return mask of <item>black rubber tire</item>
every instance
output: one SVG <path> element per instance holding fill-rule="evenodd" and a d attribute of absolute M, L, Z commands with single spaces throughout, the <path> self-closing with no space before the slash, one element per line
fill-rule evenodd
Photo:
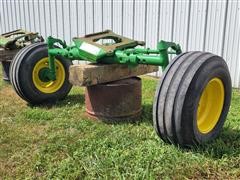
<path fill-rule="evenodd" d="M 157 87 L 153 107 L 153 124 L 158 135 L 166 142 L 186 147 L 187 146 L 202 144 L 217 137 L 222 128 L 229 110 L 231 99 L 232 88 L 230 74 L 226 63 L 221 57 L 205 52 L 186 52 L 174 58 L 165 70 Z M 198 105 L 201 95 L 208 82 L 215 77 L 219 78 L 222 82 L 224 86 L 224 102 L 222 111 L 217 123 L 211 131 L 207 133 L 202 133 L 198 130 L 196 117 Z"/>
<path fill-rule="evenodd" d="M 35 86 L 32 79 L 32 72 L 35 65 L 39 60 L 45 57 L 48 57 L 47 45 L 44 43 L 35 43 L 24 48 L 19 51 L 14 57 L 10 67 L 10 79 L 12 86 L 13 84 L 14 89 L 19 96 L 26 101 L 31 104 L 35 104 L 50 103 L 63 99 L 69 92 L 71 90 L 72 86 L 68 80 L 69 76 L 69 66 L 72 65 L 72 62 L 60 56 L 56 57 L 62 64 L 64 68 L 66 76 L 63 84 L 59 90 L 53 93 L 44 93 L 38 90 Z"/>

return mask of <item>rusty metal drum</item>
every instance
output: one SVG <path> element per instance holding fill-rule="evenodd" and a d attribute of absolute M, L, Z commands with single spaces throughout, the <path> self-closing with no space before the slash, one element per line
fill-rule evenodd
<path fill-rule="evenodd" d="M 100 84 L 86 87 L 85 100 L 86 108 L 86 112 L 92 116 L 99 118 L 108 119 L 121 119 L 134 118 L 139 116 L 141 112 L 141 101 L 142 97 L 141 84 L 141 79 L 137 77 L 133 77 L 125 79 L 116 81 L 108 83 Z"/>

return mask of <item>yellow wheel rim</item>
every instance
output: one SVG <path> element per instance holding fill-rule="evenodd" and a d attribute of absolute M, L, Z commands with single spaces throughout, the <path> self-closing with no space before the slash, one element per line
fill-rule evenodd
<path fill-rule="evenodd" d="M 198 129 L 200 132 L 205 134 L 210 132 L 216 125 L 220 117 L 223 108 L 224 100 L 224 86 L 222 81 L 218 78 L 212 78 L 208 83 L 203 91 L 201 96 L 200 99 L 197 112 L 197 125 Z"/>
<path fill-rule="evenodd" d="M 48 57 L 45 57 L 38 61 L 34 67 L 32 74 L 32 76 L 33 82 L 36 88 L 43 93 L 53 93 L 59 90 L 62 86 L 65 80 L 65 71 L 64 67 L 60 61 L 59 60 L 55 60 L 56 64 L 56 80 L 54 81 L 49 81 L 45 82 L 40 79 L 39 74 L 42 69 L 47 68 L 49 67 L 48 62 Z"/>

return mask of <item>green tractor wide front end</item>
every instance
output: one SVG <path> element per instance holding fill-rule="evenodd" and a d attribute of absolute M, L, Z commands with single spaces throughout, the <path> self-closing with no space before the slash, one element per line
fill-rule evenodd
<path fill-rule="evenodd" d="M 120 36 L 108 30 L 103 32 L 91 34 L 86 36 L 82 38 L 73 38 L 73 45 L 67 46 L 65 41 L 51 37 L 51 36 L 47 39 L 49 62 L 49 71 L 47 74 L 45 71 L 46 76 L 51 80 L 55 80 L 56 77 L 55 72 L 55 63 L 54 61 L 56 56 L 62 56 L 70 60 L 82 60 L 89 61 L 93 63 L 118 64 L 126 64 L 130 67 L 134 67 L 139 64 L 143 64 L 161 66 L 164 70 L 169 62 L 168 54 L 175 54 L 177 55 L 181 53 L 181 49 L 179 45 L 172 42 L 160 41 L 157 45 L 157 49 L 141 48 L 134 48 L 139 45 L 144 45 L 145 43 L 140 41 L 136 41 Z M 58 43 L 61 47 L 60 48 L 56 46 Z"/>
<path fill-rule="evenodd" d="M 21 49 L 13 59 L 10 70 L 10 80 L 15 90 L 20 97 L 31 104 L 38 104 L 60 100 L 67 96 L 73 85 L 69 81 L 69 68 L 72 64 L 72 60 L 80 60 L 98 64 L 125 64 L 126 71 L 137 67 L 139 64 L 160 66 L 163 71 L 159 82 L 157 86 L 153 102 L 153 122 L 155 130 L 161 139 L 169 143 L 184 146 L 190 146 L 198 144 L 202 144 L 217 137 L 222 129 L 230 107 L 232 87 L 230 74 L 226 63 L 223 58 L 208 52 L 195 51 L 182 53 L 180 46 L 174 42 L 158 41 L 156 49 L 151 49 L 137 46 L 145 46 L 144 42 L 130 39 L 116 34 L 109 30 L 74 38 L 72 45 L 67 45 L 65 41 L 48 36 L 47 43 L 36 43 Z M 169 55 L 176 54 L 173 60 L 169 61 Z M 110 76 L 107 72 L 100 75 Z M 111 72 L 122 74 L 118 71 L 109 71 Z"/>

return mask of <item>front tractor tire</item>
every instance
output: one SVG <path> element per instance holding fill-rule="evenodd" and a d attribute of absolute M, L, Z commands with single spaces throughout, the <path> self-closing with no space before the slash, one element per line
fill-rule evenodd
<path fill-rule="evenodd" d="M 221 57 L 205 52 L 187 52 L 176 57 L 168 66 L 164 72 L 157 87 L 153 109 L 153 121 L 157 134 L 166 142 L 186 147 L 194 145 L 202 144 L 217 137 L 223 126 L 228 113 L 231 100 L 231 96 L 232 90 L 230 74 L 226 63 Z"/>
<path fill-rule="evenodd" d="M 56 57 L 55 61 L 56 65 L 56 80 L 52 81 L 53 80 L 46 80 L 41 77 L 41 71 L 48 69 L 48 54 L 47 45 L 44 43 L 37 43 L 28 46 L 20 50 L 15 56 L 11 64 L 10 71 L 10 80 L 15 90 L 19 96 L 30 104 L 34 104 L 51 103 L 62 99 L 68 94 L 72 87 L 68 80 L 69 76 L 69 66 L 72 65 L 72 62 L 62 57 Z"/>

